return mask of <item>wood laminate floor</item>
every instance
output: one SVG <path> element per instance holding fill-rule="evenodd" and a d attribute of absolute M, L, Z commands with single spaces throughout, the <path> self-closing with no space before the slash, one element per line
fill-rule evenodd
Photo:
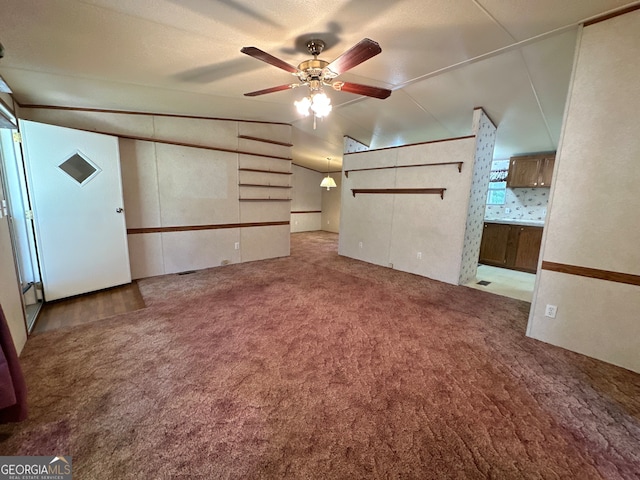
<path fill-rule="evenodd" d="M 129 284 L 68 298 L 45 303 L 37 319 L 32 333 L 39 333 L 87 323 L 115 315 L 140 309 L 146 307 L 137 285 L 135 281 Z"/>

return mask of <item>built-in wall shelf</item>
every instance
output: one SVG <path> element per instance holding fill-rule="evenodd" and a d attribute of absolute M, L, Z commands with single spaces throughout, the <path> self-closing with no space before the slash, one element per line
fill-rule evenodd
<path fill-rule="evenodd" d="M 422 167 L 440 166 L 447 165 L 456 165 L 458 169 L 459 173 L 461 173 L 462 166 L 464 162 L 440 162 L 438 163 L 419 164 L 401 165 L 397 166 L 377 167 L 344 170 L 345 176 L 348 178 L 350 172 L 361 171 L 392 169 Z"/>
<path fill-rule="evenodd" d="M 242 202 L 276 202 L 287 201 L 287 202 L 291 201 L 291 199 L 275 198 L 240 198 L 239 201 Z"/>
<path fill-rule="evenodd" d="M 253 184 L 239 183 L 241 184 L 237 184 L 241 187 L 252 187 L 273 188 L 281 188 L 288 189 L 292 188 L 292 186 L 284 185 L 279 185 L 259 184 Z"/>
<path fill-rule="evenodd" d="M 282 142 L 256 137 L 244 135 L 238 135 L 238 138 L 243 139 L 249 140 L 266 143 L 283 146 L 288 147 L 292 147 L 293 145 L 289 143 Z"/>
<path fill-rule="evenodd" d="M 240 168 L 237 170 L 241 171 L 258 172 L 262 173 L 275 174 L 287 175 L 291 175 L 294 173 L 290 172 L 277 171 L 269 170 L 258 169 L 244 168 Z"/>
<path fill-rule="evenodd" d="M 386 189 L 352 189 L 352 193 L 354 197 L 358 194 L 438 194 L 443 200 L 446 188 L 390 188 Z"/>

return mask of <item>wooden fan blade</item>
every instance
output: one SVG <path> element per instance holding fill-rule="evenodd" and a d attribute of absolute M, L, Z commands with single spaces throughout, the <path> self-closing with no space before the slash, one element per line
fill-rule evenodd
<path fill-rule="evenodd" d="M 282 85 L 261 90 L 247 93 L 244 94 L 244 96 L 248 96 L 252 97 L 280 91 L 290 89 L 295 87 L 297 85 L 293 84 L 285 84 L 287 85 Z"/>
<path fill-rule="evenodd" d="M 282 69 L 288 72 L 293 73 L 297 73 L 297 68 L 291 65 L 286 62 L 275 57 L 255 47 L 242 47 L 241 52 L 264 62 Z"/>
<path fill-rule="evenodd" d="M 387 89 L 365 85 L 347 82 L 334 82 L 332 86 L 336 90 L 361 95 L 382 99 L 386 99 L 391 95 L 392 91 Z"/>
<path fill-rule="evenodd" d="M 341 74 L 380 53 L 381 52 L 381 48 L 378 43 L 370 39 L 366 38 L 357 44 L 330 63 L 326 68 L 330 70 L 337 75 Z"/>

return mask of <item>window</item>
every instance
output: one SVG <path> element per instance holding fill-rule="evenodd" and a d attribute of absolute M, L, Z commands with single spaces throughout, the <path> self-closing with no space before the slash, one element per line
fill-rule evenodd
<path fill-rule="evenodd" d="M 98 167 L 93 164 L 79 152 L 77 152 L 71 156 L 64 162 L 58 166 L 63 171 L 76 181 L 78 184 L 82 185 L 95 176 L 99 171 Z"/>
<path fill-rule="evenodd" d="M 506 181 L 509 165 L 509 160 L 496 160 L 492 162 L 491 167 L 489 189 L 486 203 L 489 205 L 501 205 L 505 204 L 506 196 Z"/>

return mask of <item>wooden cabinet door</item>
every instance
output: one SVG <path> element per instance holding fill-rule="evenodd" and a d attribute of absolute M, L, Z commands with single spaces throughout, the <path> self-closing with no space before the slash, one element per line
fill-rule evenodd
<path fill-rule="evenodd" d="M 551 185 L 552 176 L 555 162 L 555 157 L 546 157 L 541 160 L 540 168 L 539 181 L 539 186 L 548 187 Z"/>
<path fill-rule="evenodd" d="M 485 223 L 481 243 L 479 261 L 481 263 L 497 266 L 505 266 L 507 259 L 507 254 L 509 235 L 511 229 L 510 225 L 501 224 Z"/>
<path fill-rule="evenodd" d="M 513 266 L 517 269 L 526 271 L 532 273 L 536 273 L 542 237 L 543 228 L 539 227 L 529 227 L 525 226 L 521 227 L 513 226 L 519 230 L 515 260 Z"/>
<path fill-rule="evenodd" d="M 507 187 L 534 187 L 538 186 L 539 165 L 540 165 L 539 158 L 535 157 L 515 157 L 511 159 L 507 180 Z"/>

